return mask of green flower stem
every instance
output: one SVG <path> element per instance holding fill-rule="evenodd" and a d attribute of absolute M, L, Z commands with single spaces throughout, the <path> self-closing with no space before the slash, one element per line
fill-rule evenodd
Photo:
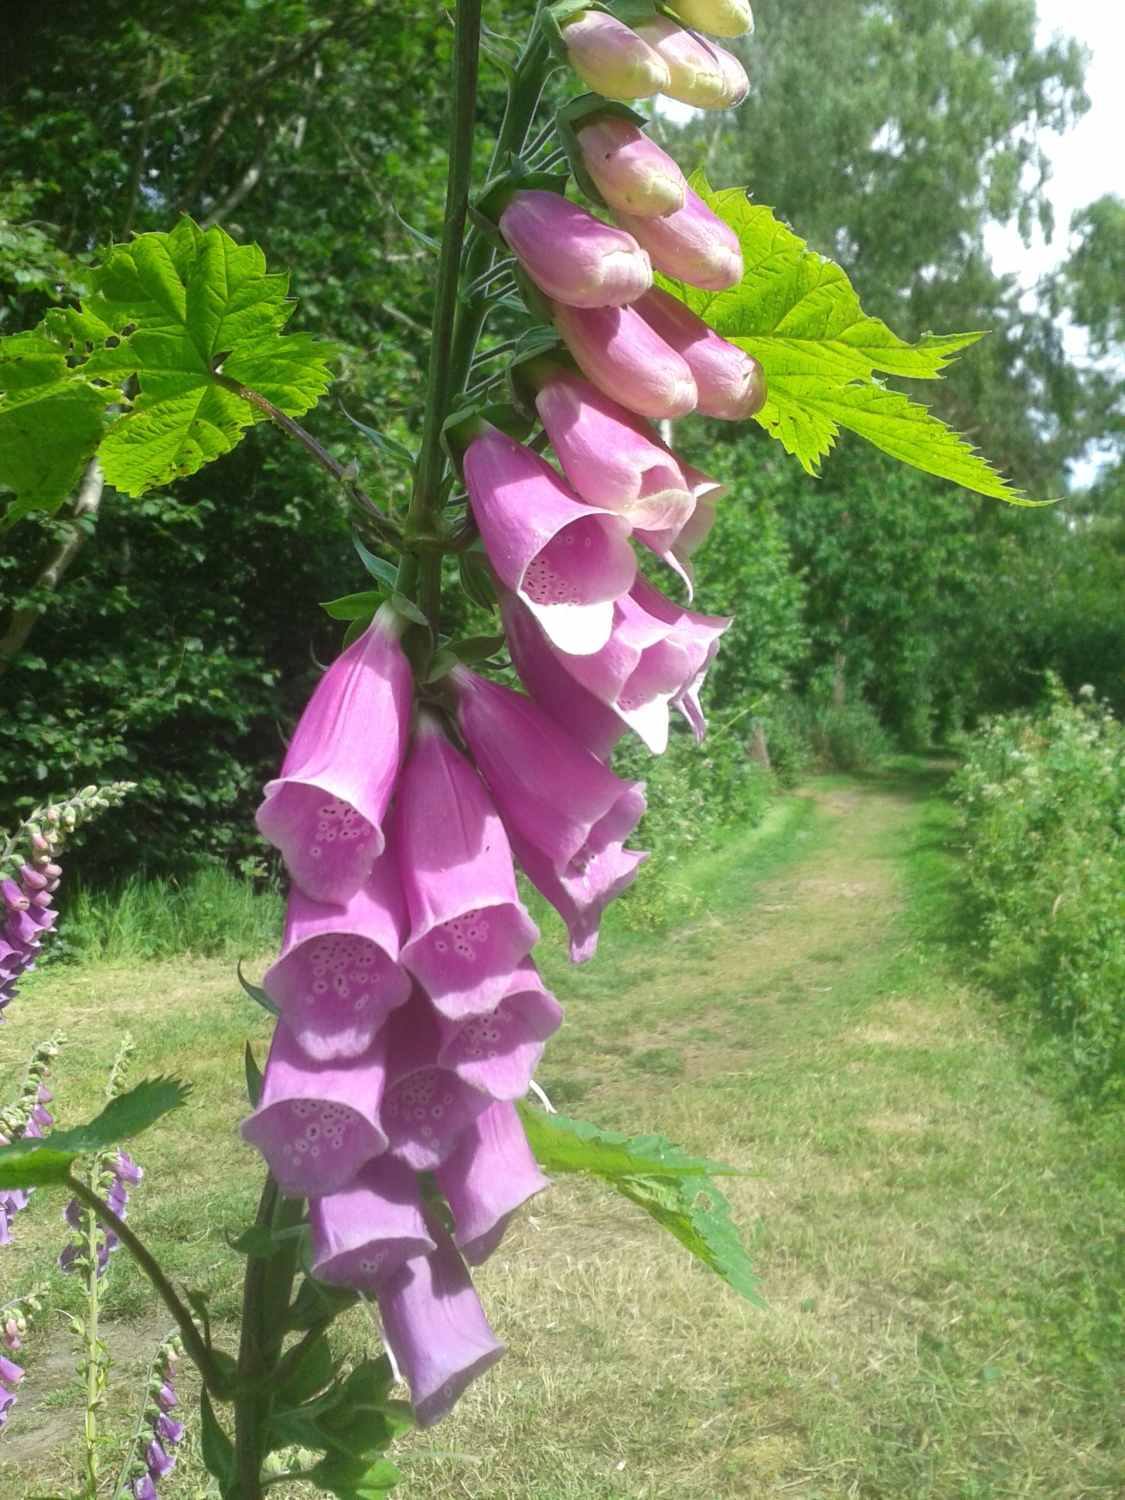
<path fill-rule="evenodd" d="M 84 1427 L 85 1457 L 85 1500 L 97 1500 L 99 1472 L 97 1437 L 97 1411 L 100 1404 L 103 1384 L 103 1357 L 98 1335 L 99 1306 L 98 1245 L 99 1232 L 97 1214 L 88 1207 L 83 1214 L 86 1244 L 85 1248 L 86 1314 L 84 1325 L 86 1397 Z M 100 1158 L 95 1158 L 91 1174 L 95 1182 L 100 1175 Z"/>
<path fill-rule="evenodd" d="M 451 384 L 450 355 L 455 323 L 472 163 L 478 68 L 481 0 L 457 0 L 452 95 L 452 114 L 446 206 L 435 296 L 423 429 L 415 484 L 407 516 L 406 535 L 408 546 L 412 537 L 434 538 L 441 525 L 439 493 L 445 460 L 440 441 L 443 423 L 449 412 L 449 392 L 461 389 Z M 440 607 L 441 553 L 428 547 L 420 555 L 416 601 L 436 634 Z"/>
<path fill-rule="evenodd" d="M 137 1236 L 90 1187 L 70 1173 L 65 1183 L 86 1207 L 93 1209 L 98 1219 L 115 1232 L 148 1278 L 176 1321 L 187 1353 L 199 1369 L 205 1388 L 218 1399 L 227 1400 L 231 1397 L 228 1383 L 221 1374 L 189 1311 L 180 1300 L 174 1288 L 149 1250 Z"/>

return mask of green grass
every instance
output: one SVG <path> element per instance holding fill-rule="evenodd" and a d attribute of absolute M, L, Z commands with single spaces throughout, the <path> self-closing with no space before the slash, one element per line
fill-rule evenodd
<path fill-rule="evenodd" d="M 969 986 L 939 773 L 905 760 L 878 776 L 825 778 L 776 804 L 759 827 L 681 869 L 691 918 L 644 933 L 612 913 L 597 961 L 576 971 L 565 964 L 557 924 L 548 923 L 542 966 L 569 1012 L 539 1075 L 554 1102 L 606 1128 L 660 1129 L 693 1151 L 726 1159 L 750 1175 L 732 1181 L 730 1194 L 757 1261 L 771 1313 L 760 1313 L 701 1270 L 634 1207 L 593 1185 L 566 1180 L 534 1202 L 477 1280 L 508 1354 L 441 1428 L 405 1445 L 403 1500 L 673 1500 L 744 1500 L 781 1494 L 807 1500 L 1068 1500 L 1125 1493 L 1122 1390 L 1125 1151 L 1118 1124 L 1077 1119 L 1026 1062 L 991 998 Z M 60 1023 L 72 1034 L 55 1074 L 62 1124 L 90 1111 L 122 1027 L 142 1041 L 135 1076 L 168 1068 L 196 1081 L 190 1108 L 136 1143 L 148 1175 L 135 1196 L 130 1219 L 183 1277 L 208 1289 L 221 1325 L 236 1312 L 239 1263 L 223 1240 L 251 1215 L 259 1168 L 237 1139 L 243 1036 L 264 1046 L 269 1020 L 239 995 L 226 963 L 200 961 L 45 971 L 25 987 L 0 1038 L 9 1076 L 35 1039 Z M 26 1342 L 28 1376 L 4 1442 L 26 1454 L 37 1424 L 77 1422 L 73 1400 L 43 1411 L 34 1392 L 58 1365 L 61 1334 L 45 1316 Z M 58 1197 L 41 1191 L 15 1223 L 18 1242 L 0 1257 L 4 1294 L 47 1272 L 61 1242 Z M 118 1255 L 109 1295 L 125 1375 L 132 1355 L 127 1333 L 163 1331 L 144 1285 Z M 0 1470 L 0 1500 L 66 1485 L 74 1438 Z M 160 1493 L 172 1500 L 198 1493 L 191 1453 Z M 371 1329 L 354 1318 L 340 1332 L 345 1353 L 371 1344 Z M 124 1379 L 111 1392 L 111 1422 L 130 1388 Z M 54 1295 L 73 1295 L 55 1272 Z"/>

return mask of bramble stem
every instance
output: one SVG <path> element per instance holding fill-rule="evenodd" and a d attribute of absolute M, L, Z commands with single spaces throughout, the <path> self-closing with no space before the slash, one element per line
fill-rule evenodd
<path fill-rule="evenodd" d="M 89 1187 L 71 1173 L 67 1175 L 66 1184 L 80 1201 L 95 1212 L 97 1218 L 115 1232 L 148 1278 L 174 1318 L 184 1341 L 185 1349 L 199 1370 L 206 1390 L 221 1400 L 229 1399 L 230 1392 L 189 1311 L 180 1300 L 174 1288 L 151 1253 L 129 1226 Z"/>
<path fill-rule="evenodd" d="M 452 91 L 452 112 L 446 206 L 436 287 L 422 435 L 415 485 L 408 512 L 406 530 L 408 543 L 412 536 L 433 537 L 441 525 L 439 492 L 445 461 L 441 445 L 442 426 L 449 413 L 450 392 L 460 389 L 451 383 L 450 356 L 457 311 L 463 245 L 471 176 L 479 57 L 481 0 L 457 0 Z M 420 554 L 416 601 L 436 634 L 440 607 L 441 553 L 428 548 Z"/>

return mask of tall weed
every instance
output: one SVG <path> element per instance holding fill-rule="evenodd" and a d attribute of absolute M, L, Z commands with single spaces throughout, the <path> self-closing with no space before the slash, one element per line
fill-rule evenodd
<path fill-rule="evenodd" d="M 68 962 L 103 961 L 121 965 L 191 955 L 232 959 L 266 953 L 278 945 L 284 914 L 284 899 L 272 884 L 262 891 L 218 862 L 208 862 L 183 880 L 133 875 L 118 887 L 97 891 L 81 887 L 74 893 L 64 912 L 54 956 Z"/>
<path fill-rule="evenodd" d="M 1076 704 L 1053 679 L 1046 707 L 1038 713 L 1009 715 L 986 723 L 972 741 L 968 761 L 956 781 L 968 881 L 980 915 L 984 963 L 990 980 L 1037 1024 L 1041 1052 L 1077 1088 L 1125 1103 L 1125 772 L 1125 734 L 1119 721 L 1084 688 Z"/>

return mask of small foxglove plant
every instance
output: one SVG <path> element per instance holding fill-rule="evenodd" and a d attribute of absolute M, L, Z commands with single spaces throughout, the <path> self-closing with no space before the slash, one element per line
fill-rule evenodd
<path fill-rule="evenodd" d="M 20 1350 L 22 1338 L 27 1332 L 29 1316 L 42 1310 L 45 1288 L 41 1286 L 0 1308 L 0 1359 L 0 1433 L 5 1426 L 17 1399 L 15 1389 L 24 1377 L 23 1368 L 8 1356 Z"/>

